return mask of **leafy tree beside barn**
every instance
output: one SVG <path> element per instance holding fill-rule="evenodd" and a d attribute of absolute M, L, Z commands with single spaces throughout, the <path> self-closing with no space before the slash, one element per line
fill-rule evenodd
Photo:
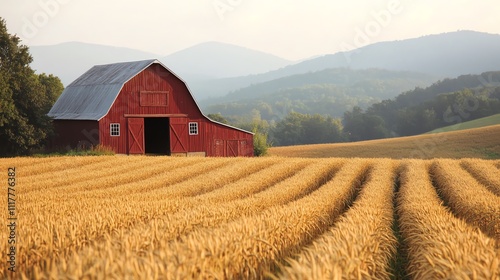
<path fill-rule="evenodd" d="M 33 61 L 27 46 L 22 45 L 19 37 L 9 34 L 4 20 L 0 17 L 0 156 L 17 155 L 25 154 L 32 150 L 42 148 L 52 133 L 51 121 L 46 114 L 64 89 L 60 79 L 52 75 L 36 74 L 29 64 Z"/>

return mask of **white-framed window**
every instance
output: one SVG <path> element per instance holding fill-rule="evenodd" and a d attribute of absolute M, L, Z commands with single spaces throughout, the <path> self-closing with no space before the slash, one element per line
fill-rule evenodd
<path fill-rule="evenodd" d="M 120 136 L 120 124 L 118 123 L 111 123 L 110 126 L 110 136 Z"/>
<path fill-rule="evenodd" d="M 189 135 L 198 135 L 198 123 L 196 122 L 190 122 L 189 125 Z"/>

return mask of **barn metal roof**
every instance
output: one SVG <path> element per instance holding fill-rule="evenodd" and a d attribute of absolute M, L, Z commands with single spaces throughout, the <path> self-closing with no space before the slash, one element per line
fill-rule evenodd
<path fill-rule="evenodd" d="M 200 108 L 185 81 L 156 59 L 118 63 L 94 66 L 66 87 L 63 92 L 49 112 L 48 116 L 57 120 L 93 120 L 98 121 L 104 117 L 109 111 L 119 94 L 124 84 L 151 65 L 155 63 L 159 64 L 184 83 L 192 97 L 197 107 Z M 212 122 L 251 134 L 254 133 L 228 125 L 208 119 Z M 204 117 L 208 118 L 201 112 Z"/>
<path fill-rule="evenodd" d="M 94 66 L 66 87 L 62 94 L 47 115 L 54 119 L 75 120 L 99 120 L 106 115 L 116 99 L 124 84 L 136 75 L 154 63 L 159 63 L 159 61 L 154 59 L 148 60 L 101 65 Z"/>

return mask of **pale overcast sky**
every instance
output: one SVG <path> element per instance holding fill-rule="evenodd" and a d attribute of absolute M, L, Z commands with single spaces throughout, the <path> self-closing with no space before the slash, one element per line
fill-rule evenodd
<path fill-rule="evenodd" d="M 25 45 L 47 45 L 70 41 L 76 41 L 133 48 L 150 52 L 163 56 L 199 43 L 209 41 L 225 42 L 266 52 L 292 60 L 298 60 L 318 55 L 346 50 L 381 41 L 396 40 L 418 37 L 425 35 L 461 30 L 472 30 L 500 34 L 500 5 L 498 0 L 475 1 L 463 0 L 360 0 L 347 1 L 323 0 L 143 0 L 0 0 L 0 17 L 5 19 L 10 33 L 19 35 Z"/>

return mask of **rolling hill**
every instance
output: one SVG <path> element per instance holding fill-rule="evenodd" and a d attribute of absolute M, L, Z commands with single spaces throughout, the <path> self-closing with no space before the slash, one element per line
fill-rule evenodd
<path fill-rule="evenodd" d="M 211 97 L 222 96 L 234 90 L 254 84 L 266 82 L 293 75 L 319 71 L 330 68 L 342 68 L 363 69 L 376 68 L 397 71 L 407 71 L 424 73 L 442 78 L 459 76 L 465 74 L 476 74 L 489 71 L 499 70 L 500 60 L 500 35 L 469 31 L 459 31 L 447 33 L 432 35 L 411 39 L 377 43 L 347 52 L 342 52 L 321 56 L 265 73 L 243 77 L 227 78 L 209 81 L 204 84 L 203 96 Z"/>
<path fill-rule="evenodd" d="M 55 45 L 41 46 L 30 46 L 30 52 L 34 60 L 31 66 L 40 73 L 44 72 L 58 76 L 66 86 L 94 65 L 148 59 L 158 59 L 177 74 L 181 76 L 189 85 L 196 88 L 197 84 L 210 80 L 238 76 L 244 76 L 273 70 L 288 65 L 292 62 L 273 55 L 228 44 L 215 42 L 209 42 L 200 44 L 174 53 L 166 56 L 162 54 L 156 54 L 128 48 L 101 45 L 78 42 L 68 42 Z"/>
<path fill-rule="evenodd" d="M 463 130 L 488 126 L 496 125 L 500 124 L 500 114 L 496 114 L 491 116 L 473 120 L 448 126 L 433 130 L 427 133 L 427 134 L 438 133 Z"/>
<path fill-rule="evenodd" d="M 497 70 L 500 64 L 500 35 L 468 31 L 458 31 L 449 33 L 426 36 L 412 39 L 378 43 L 347 52 L 324 55 L 296 63 L 268 54 L 232 45 L 215 42 L 209 42 L 196 45 L 169 55 L 150 53 L 132 49 L 75 42 L 71 42 L 48 46 L 31 46 L 30 51 L 34 59 L 32 66 L 39 73 L 43 72 L 59 76 L 66 86 L 93 65 L 153 58 L 158 58 L 185 80 L 198 100 L 224 96 L 230 92 L 256 84 L 294 75 L 334 68 L 370 69 L 375 68 L 397 71 L 406 71 L 423 73 L 441 78 Z"/>
<path fill-rule="evenodd" d="M 316 158 L 340 157 L 383 158 L 392 158 L 396 159 L 409 158 L 420 158 L 424 159 L 441 158 L 467 158 L 500 159 L 500 141 L 498 137 L 500 134 L 500 125 L 491 126 L 465 130 L 405 137 L 347 143 L 293 146 L 283 147 L 273 147 L 269 149 L 269 155 L 274 156 Z"/>
<path fill-rule="evenodd" d="M 29 50 L 33 58 L 33 61 L 30 66 L 39 73 L 43 73 L 52 74 L 59 77 L 65 86 L 73 81 L 85 72 L 95 65 L 138 60 L 150 59 L 159 57 L 159 55 L 128 48 L 101 45 L 76 42 L 68 42 L 55 45 L 39 46 L 31 46 Z"/>
<path fill-rule="evenodd" d="M 216 42 L 205 42 L 174 53 L 164 57 L 160 60 L 167 66 L 182 77 L 189 77 L 201 80 L 205 80 L 230 77 L 244 76 L 254 74 L 262 73 L 281 68 L 292 63 L 291 61 L 269 54 L 262 52 L 229 44 Z"/>
<path fill-rule="evenodd" d="M 201 101 L 205 113 L 219 113 L 228 117 L 239 117 L 252 114 L 257 109 L 260 113 L 262 118 L 266 120 L 279 120 L 290 111 L 312 114 L 321 114 L 339 117 L 347 110 L 351 110 L 355 105 L 365 108 L 374 103 L 386 99 L 392 98 L 405 91 L 411 90 L 417 87 L 427 87 L 437 78 L 426 74 L 407 72 L 400 72 L 377 69 L 357 70 L 345 68 L 337 68 L 302 74 L 294 75 L 254 85 L 232 92 L 224 97 Z"/>

